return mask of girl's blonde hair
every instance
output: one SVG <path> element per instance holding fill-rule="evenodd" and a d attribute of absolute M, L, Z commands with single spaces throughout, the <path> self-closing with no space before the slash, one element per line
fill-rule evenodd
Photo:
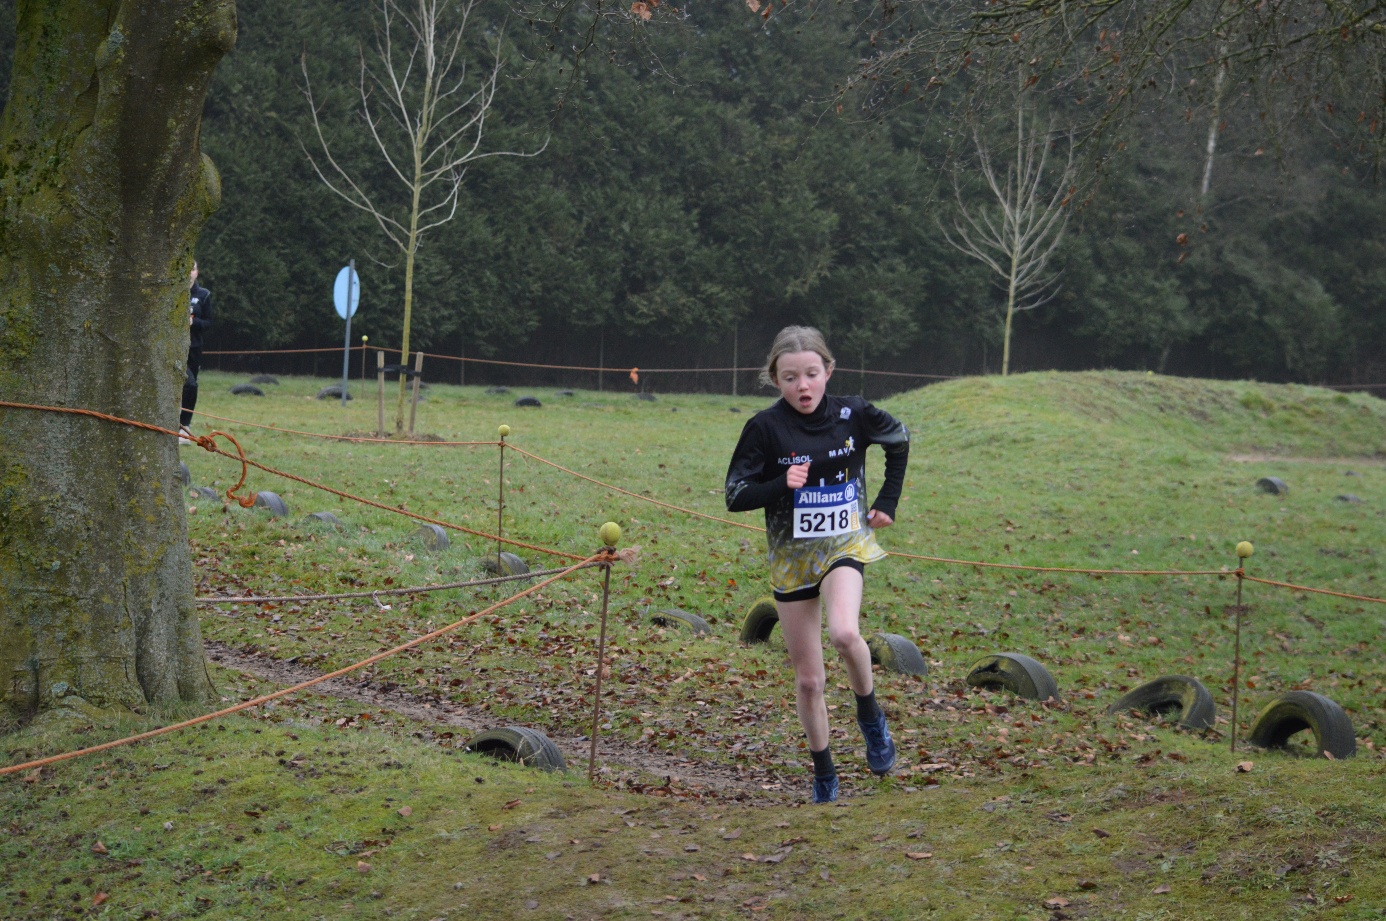
<path fill-rule="evenodd" d="M 831 369 L 835 361 L 820 331 L 813 327 L 799 326 L 789 326 L 781 330 L 774 339 L 770 352 L 759 374 L 759 381 L 764 385 L 772 387 L 776 386 L 777 364 L 780 357 L 790 353 L 810 351 L 818 354 L 823 360 L 825 367 Z"/>

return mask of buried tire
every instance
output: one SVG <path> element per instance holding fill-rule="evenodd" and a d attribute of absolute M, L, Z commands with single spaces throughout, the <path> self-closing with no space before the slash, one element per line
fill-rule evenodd
<path fill-rule="evenodd" d="M 1042 701 L 1053 698 L 1057 700 L 1059 695 L 1056 681 L 1040 663 L 1030 657 L 1016 653 L 1000 653 L 987 656 L 977 661 L 966 675 L 966 683 L 974 687 L 1001 688 L 1021 697 Z"/>
<path fill-rule="evenodd" d="M 500 552 L 498 562 L 496 556 L 489 556 L 482 559 L 481 564 L 486 571 L 501 576 L 520 575 L 527 574 L 530 570 L 527 564 L 515 554 L 507 552 Z"/>
<path fill-rule="evenodd" d="M 1212 728 L 1215 718 L 1215 705 L 1211 694 L 1203 684 L 1189 676 L 1175 675 L 1160 677 L 1139 686 L 1124 695 L 1107 709 L 1109 714 L 1132 710 L 1137 711 L 1148 717 L 1177 717 L 1178 726 L 1192 730 Z"/>
<path fill-rule="evenodd" d="M 257 386 L 250 384 L 239 384 L 230 388 L 230 393 L 234 395 L 241 395 L 264 396 L 263 391 Z"/>
<path fill-rule="evenodd" d="M 1264 748 L 1286 748 L 1290 737 L 1308 728 L 1313 734 L 1318 755 L 1328 753 L 1338 760 L 1353 757 L 1356 752 L 1356 740 L 1352 723 L 1340 705 L 1325 696 L 1310 691 L 1292 691 L 1274 698 L 1256 718 L 1246 739 L 1252 744 Z"/>
<path fill-rule="evenodd" d="M 663 627 L 672 627 L 682 623 L 690 627 L 696 636 L 708 635 L 711 631 L 709 624 L 701 616 L 676 609 L 663 609 L 649 613 L 648 619 L 651 623 Z"/>
<path fill-rule="evenodd" d="M 566 767 L 563 757 L 553 742 L 540 732 L 526 727 L 503 727 L 482 732 L 473 738 L 466 746 L 467 750 L 503 760 L 548 771 L 564 771 Z"/>
<path fill-rule="evenodd" d="M 450 539 L 448 533 L 442 526 L 431 523 L 422 523 L 413 536 L 429 551 L 438 552 L 448 550 L 450 546 Z"/>
<path fill-rule="evenodd" d="M 754 603 L 744 619 L 740 635 L 741 643 L 752 644 L 767 642 L 779 618 L 778 611 L 772 599 L 765 598 Z"/>
<path fill-rule="evenodd" d="M 888 671 L 909 675 L 927 676 L 928 672 L 927 664 L 917 646 L 908 638 L 901 635 L 888 633 L 879 633 L 867 638 L 867 644 L 871 654 L 871 661 Z"/>
<path fill-rule="evenodd" d="M 253 508 L 262 508 L 268 510 L 273 517 L 285 517 L 288 513 L 287 505 L 281 497 L 271 491 L 262 491 L 257 494 L 253 504 Z"/>

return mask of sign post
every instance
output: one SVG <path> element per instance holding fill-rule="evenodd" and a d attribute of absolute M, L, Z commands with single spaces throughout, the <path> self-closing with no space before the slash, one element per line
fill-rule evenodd
<path fill-rule="evenodd" d="M 342 268 L 336 277 L 334 288 L 334 305 L 338 315 L 346 321 L 341 396 L 342 407 L 345 407 L 348 399 L 348 385 L 351 321 L 358 307 L 360 293 L 359 278 L 354 267 L 354 258 L 347 266 Z"/>

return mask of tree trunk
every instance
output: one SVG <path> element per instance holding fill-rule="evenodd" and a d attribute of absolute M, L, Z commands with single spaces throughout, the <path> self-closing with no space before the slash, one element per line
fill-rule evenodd
<path fill-rule="evenodd" d="M 219 176 L 200 150 L 200 120 L 211 71 L 236 40 L 235 0 L 19 0 L 11 97 L 0 124 L 0 400 L 90 410 L 176 429 L 188 342 L 188 276 L 197 234 L 220 198 Z M 212 691 L 203 660 L 175 438 L 75 414 L 0 408 L 0 731 L 37 716 L 121 708 L 138 711 L 151 702 L 206 700 Z"/>

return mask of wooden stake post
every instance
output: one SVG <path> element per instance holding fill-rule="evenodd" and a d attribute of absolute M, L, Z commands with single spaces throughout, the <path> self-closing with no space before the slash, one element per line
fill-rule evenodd
<path fill-rule="evenodd" d="M 385 438 L 384 407 L 384 373 L 385 355 L 383 351 L 377 351 L 378 408 L 378 422 L 377 437 Z"/>
<path fill-rule="evenodd" d="M 409 435 L 412 440 L 415 429 L 415 421 L 423 358 L 423 352 L 417 352 L 415 356 L 415 366 L 412 383 L 412 390 L 409 429 Z"/>

